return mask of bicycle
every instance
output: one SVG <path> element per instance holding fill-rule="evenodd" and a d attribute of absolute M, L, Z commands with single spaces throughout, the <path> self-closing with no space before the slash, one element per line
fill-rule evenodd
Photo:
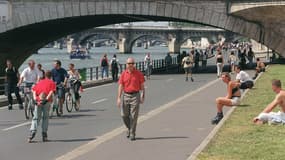
<path fill-rule="evenodd" d="M 58 95 L 57 91 L 53 94 L 53 101 L 51 105 L 52 108 L 50 108 L 49 113 L 49 117 L 51 118 L 53 117 L 53 113 L 56 112 L 56 114 L 59 118 L 62 114 L 61 112 L 60 114 L 59 105 L 60 99 Z M 57 90 L 61 89 L 63 89 L 63 86 L 60 84 L 61 85 L 57 85 Z"/>
<path fill-rule="evenodd" d="M 24 110 L 26 119 L 28 120 L 29 118 L 34 116 L 33 111 L 34 113 L 35 103 L 33 98 L 33 94 L 31 90 L 31 89 L 34 84 L 35 83 L 31 83 L 25 82 L 23 87 L 22 90 L 24 97 Z"/>
<path fill-rule="evenodd" d="M 76 88 L 75 88 L 76 83 L 79 83 L 79 81 L 75 79 L 70 79 L 69 81 L 69 85 L 70 85 L 68 89 L 67 88 L 66 100 L 65 98 L 66 102 L 66 108 L 68 112 L 70 112 L 74 109 L 73 108 L 77 111 L 79 111 L 80 100 L 80 96 L 76 97 L 76 93 L 75 92 Z"/>

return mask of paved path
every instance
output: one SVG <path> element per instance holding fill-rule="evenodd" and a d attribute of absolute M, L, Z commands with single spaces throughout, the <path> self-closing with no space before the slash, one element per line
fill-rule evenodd
<path fill-rule="evenodd" d="M 82 96 L 82 107 L 80 112 L 75 112 L 70 114 L 66 113 L 64 117 L 51 119 L 48 135 L 51 142 L 41 143 L 40 130 L 36 138 L 37 143 L 29 144 L 25 141 L 29 132 L 30 122 L 25 120 L 23 111 L 16 110 L 8 111 L 6 107 L 0 109 L 0 160 L 13 159 L 19 159 L 23 160 L 38 159 L 44 160 L 55 159 L 69 159 L 73 156 L 76 159 L 114 159 L 118 160 L 123 159 L 159 159 L 186 159 L 189 155 L 201 142 L 207 135 L 213 127 L 210 123 L 210 119 L 215 115 L 215 108 L 214 101 L 217 96 L 223 96 L 225 93 L 225 85 L 220 81 L 216 81 L 216 74 L 200 74 L 195 76 L 195 82 L 185 82 L 183 75 L 175 75 L 153 76 L 151 80 L 146 82 L 147 89 L 146 94 L 146 102 L 141 108 L 140 114 L 141 114 L 137 132 L 138 140 L 134 142 L 128 141 L 125 137 L 119 110 L 115 105 L 117 90 L 117 84 L 109 84 L 92 88 L 86 90 Z M 82 151 L 78 149 L 87 149 Z"/>

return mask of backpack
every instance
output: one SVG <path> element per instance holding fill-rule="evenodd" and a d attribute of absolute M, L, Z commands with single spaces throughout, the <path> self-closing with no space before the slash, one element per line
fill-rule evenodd
<path fill-rule="evenodd" d="M 113 59 L 111 65 L 112 68 L 118 68 L 118 64 L 116 59 Z"/>
<path fill-rule="evenodd" d="M 102 59 L 101 64 L 101 66 L 108 66 L 108 64 L 107 59 Z"/>

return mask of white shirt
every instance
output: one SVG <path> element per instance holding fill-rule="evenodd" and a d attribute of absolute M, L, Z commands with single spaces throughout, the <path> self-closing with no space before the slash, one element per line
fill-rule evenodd
<path fill-rule="evenodd" d="M 38 79 L 39 78 L 43 75 L 42 74 L 39 70 L 35 68 L 32 70 L 31 71 L 30 67 L 26 67 L 28 68 L 25 68 L 21 74 L 20 78 L 21 77 L 22 78 L 23 76 L 23 81 L 25 82 L 32 83 L 36 83 Z"/>
<path fill-rule="evenodd" d="M 236 76 L 236 80 L 240 80 L 241 83 L 246 82 L 244 81 L 252 80 L 248 74 L 249 73 L 243 72 L 245 71 L 240 71 Z"/>

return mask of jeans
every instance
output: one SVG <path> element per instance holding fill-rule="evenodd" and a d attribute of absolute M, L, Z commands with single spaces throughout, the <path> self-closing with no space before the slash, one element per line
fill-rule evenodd
<path fill-rule="evenodd" d="M 101 77 L 103 80 L 104 76 L 106 77 L 109 77 L 109 73 L 108 66 L 102 66 L 102 70 Z"/>
<path fill-rule="evenodd" d="M 14 92 L 16 96 L 18 103 L 18 104 L 22 105 L 22 103 L 23 103 L 21 98 L 19 94 L 19 89 L 16 84 L 9 84 L 8 82 L 7 87 L 7 93 L 9 105 L 12 105 L 13 103 L 13 99 L 11 94 Z"/>
<path fill-rule="evenodd" d="M 49 112 L 50 102 L 45 103 L 47 104 L 41 105 L 36 105 L 34 111 L 34 115 L 33 117 L 31 126 L 30 131 L 32 132 L 36 132 L 38 127 L 38 125 L 41 119 L 42 119 L 42 131 L 43 133 L 47 133 L 48 128 Z"/>
<path fill-rule="evenodd" d="M 221 63 L 217 63 L 217 76 L 220 76 L 222 72 L 223 68 L 223 64 Z"/>

